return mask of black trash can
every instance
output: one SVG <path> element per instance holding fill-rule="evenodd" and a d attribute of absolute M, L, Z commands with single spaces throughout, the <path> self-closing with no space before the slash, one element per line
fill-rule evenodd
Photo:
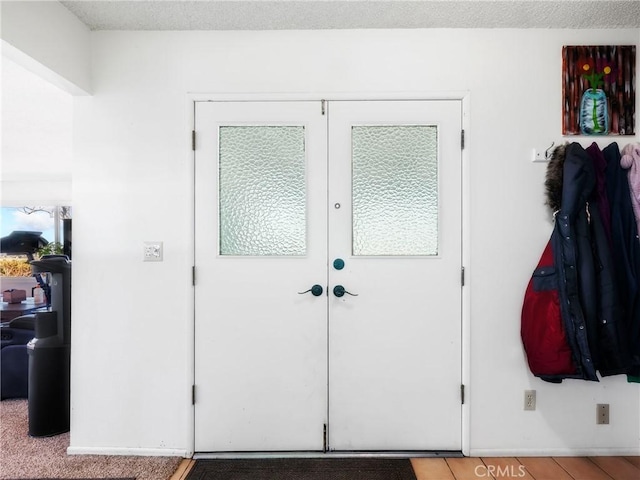
<path fill-rule="evenodd" d="M 48 297 L 51 311 L 35 314 L 35 338 L 26 345 L 29 358 L 28 393 L 29 435 L 36 437 L 51 436 L 70 431 L 70 376 L 71 300 L 71 263 L 65 255 L 43 256 L 40 260 L 30 262 L 34 274 L 46 273 L 49 281 Z"/>
<path fill-rule="evenodd" d="M 57 312 L 36 313 L 35 336 L 27 345 L 27 350 L 29 357 L 28 398 L 29 435 L 36 437 L 51 436 L 70 431 L 70 345 L 63 343 L 58 331 Z"/>

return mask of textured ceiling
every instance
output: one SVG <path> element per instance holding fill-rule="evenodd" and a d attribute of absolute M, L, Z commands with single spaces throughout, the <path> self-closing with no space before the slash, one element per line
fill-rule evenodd
<path fill-rule="evenodd" d="M 153 1 L 60 1 L 92 30 L 266 30 L 376 28 L 640 28 L 640 0 L 621 1 L 544 0 L 528 1 L 452 0 L 447 1 L 427 0 L 402 1 L 398 0 L 374 1 L 344 0 L 335 1 L 297 0 L 250 0 Z"/>

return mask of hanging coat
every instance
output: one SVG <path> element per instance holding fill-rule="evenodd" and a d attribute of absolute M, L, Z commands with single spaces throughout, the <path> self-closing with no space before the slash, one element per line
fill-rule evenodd
<path fill-rule="evenodd" d="M 617 144 L 613 143 L 603 150 L 604 155 L 607 160 L 607 187 L 611 204 L 613 257 L 620 293 L 621 308 L 626 328 L 630 359 L 628 372 L 631 377 L 640 378 L 640 243 L 638 236 L 638 227 L 631 199 L 632 194 L 629 183 L 630 178 L 627 171 L 621 164 L 622 157 Z"/>
<path fill-rule="evenodd" d="M 624 342 L 619 342 L 622 336 L 619 306 L 612 267 L 611 252 L 595 196 L 596 174 L 593 160 L 577 142 L 556 148 L 548 167 L 546 180 L 547 202 L 554 212 L 554 231 L 541 260 L 552 258 L 553 288 L 557 293 L 557 309 L 549 303 L 553 296 L 547 293 L 544 300 L 534 278 L 541 273 L 537 268 L 525 294 L 521 322 L 521 335 L 532 373 L 548 381 L 560 382 L 564 378 L 578 378 L 597 381 L 596 368 L 603 376 L 626 372 L 627 365 Z M 538 359 L 541 354 L 546 360 L 565 358 L 567 349 L 571 352 L 572 369 L 544 371 L 539 367 L 546 365 Z M 554 339 L 555 351 L 549 351 L 550 338 Z M 565 344 L 561 342 L 558 324 L 562 329 Z M 541 300 L 548 302 L 547 312 L 540 304 Z M 540 332 L 537 336 L 531 335 L 533 331 Z"/>
<path fill-rule="evenodd" d="M 590 352 L 585 319 L 579 296 L 578 257 L 577 253 L 579 230 L 584 235 L 586 228 L 586 211 L 583 207 L 595 184 L 595 177 L 575 166 L 589 162 L 578 162 L 573 150 L 580 152 L 572 145 L 561 145 L 554 150 L 547 169 L 546 187 L 547 203 L 554 213 L 554 230 L 528 285 L 524 300 L 521 318 L 521 336 L 531 372 L 546 381 L 559 383 L 565 378 L 577 378 L 598 381 Z"/>
<path fill-rule="evenodd" d="M 590 216 L 590 225 L 593 249 L 597 294 L 597 329 L 593 333 L 596 337 L 589 340 L 596 367 L 602 376 L 616 375 L 627 371 L 629 364 L 629 358 L 624 315 L 621 306 L 619 291 L 617 285 L 615 266 L 612 255 L 611 213 L 606 186 L 606 173 L 607 165 L 605 157 L 597 145 L 594 143 L 586 149 L 592 161 L 596 178 L 596 187 L 588 199 Z"/>

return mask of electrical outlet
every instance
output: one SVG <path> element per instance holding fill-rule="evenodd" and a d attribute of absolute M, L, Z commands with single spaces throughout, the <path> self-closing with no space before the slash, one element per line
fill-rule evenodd
<path fill-rule="evenodd" d="M 596 424 L 609 424 L 609 404 L 597 404 L 596 415 Z"/>
<path fill-rule="evenodd" d="M 143 260 L 146 262 L 158 262 L 163 260 L 163 242 L 159 241 L 144 241 L 144 255 Z"/>
<path fill-rule="evenodd" d="M 535 410 L 536 408 L 536 390 L 525 390 L 524 403 L 524 410 L 531 411 Z"/>

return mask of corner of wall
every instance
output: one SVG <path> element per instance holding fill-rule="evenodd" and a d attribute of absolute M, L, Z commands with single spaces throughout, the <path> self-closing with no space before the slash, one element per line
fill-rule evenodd
<path fill-rule="evenodd" d="M 2 54 L 53 84 L 73 95 L 90 95 L 91 89 L 91 34 L 90 29 L 58 2 L 1 2 L 0 9 Z"/>

